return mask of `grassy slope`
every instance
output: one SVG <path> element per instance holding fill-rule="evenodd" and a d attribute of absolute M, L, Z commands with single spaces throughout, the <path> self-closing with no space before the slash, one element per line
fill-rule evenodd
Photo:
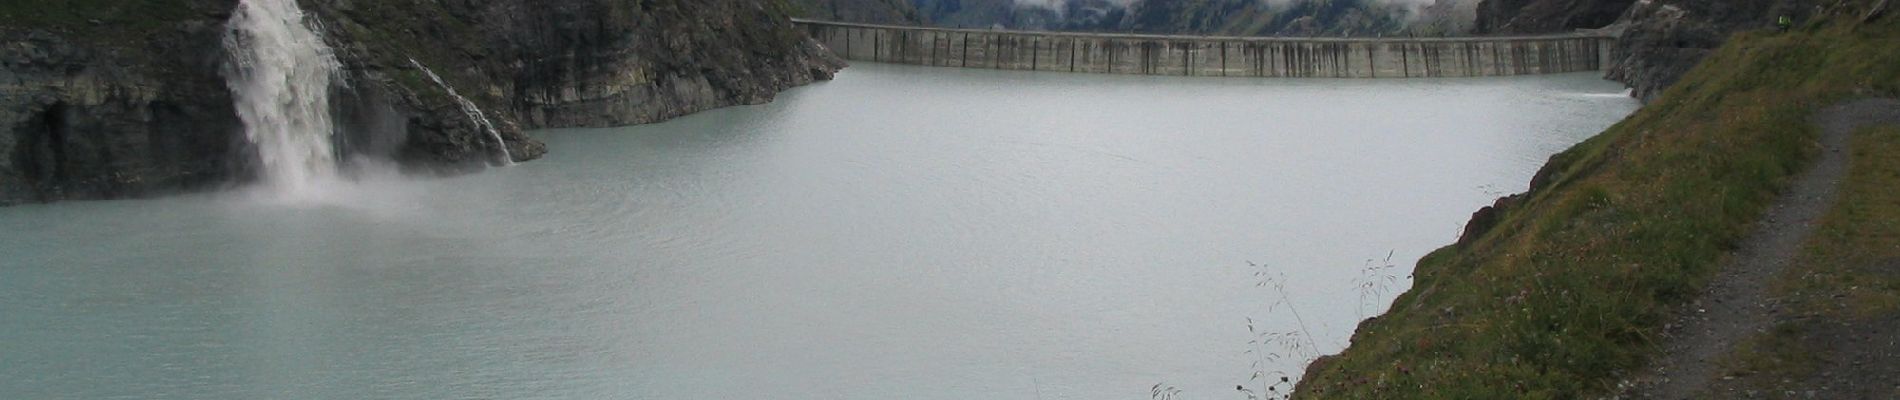
<path fill-rule="evenodd" d="M 1818 132 L 1808 123 L 1809 114 L 1825 105 L 1855 96 L 1900 94 L 1900 22 L 1891 16 L 1866 24 L 1847 16 L 1826 18 L 1786 34 L 1757 32 L 1738 35 L 1655 103 L 1599 135 L 1559 155 L 1540 174 L 1543 184 L 1504 211 L 1500 224 L 1465 244 L 1441 249 L 1419 262 L 1414 289 L 1397 299 L 1390 314 L 1362 325 L 1346 353 L 1315 364 L 1300 388 L 1300 398 L 1575 398 L 1606 390 L 1623 373 L 1643 364 L 1657 347 L 1657 332 L 1675 307 L 1693 298 L 1773 199 L 1777 190 L 1812 157 Z M 1871 2 L 1851 1 L 1836 12 L 1854 12 Z"/>
<path fill-rule="evenodd" d="M 1869 333 L 1875 336 L 1892 335 L 1892 331 L 1880 332 L 1882 325 L 1892 326 L 1892 321 L 1900 321 L 1900 189 L 1900 144 L 1900 126 L 1888 126 L 1862 131 L 1854 139 L 1850 159 L 1850 169 L 1835 207 L 1821 220 L 1814 236 L 1805 244 L 1802 256 L 1777 282 L 1777 298 L 1794 312 L 1773 330 L 1759 335 L 1728 356 L 1726 375 L 1746 377 L 1738 386 L 1776 394 L 1803 385 L 1825 384 L 1826 360 L 1841 357 L 1840 333 Z"/>
<path fill-rule="evenodd" d="M 1839 203 L 1821 222 L 1814 237 L 1807 244 L 1803 259 L 1782 280 L 1780 293 L 1793 300 L 1796 310 L 1843 319 L 1857 319 L 1900 314 L 1900 276 L 1893 275 L 1894 271 L 1876 271 L 1882 268 L 1894 268 L 1893 262 L 1900 261 L 1900 189 L 1900 139 L 1900 127 L 1886 126 L 1860 132 L 1854 140 L 1849 173 Z"/>

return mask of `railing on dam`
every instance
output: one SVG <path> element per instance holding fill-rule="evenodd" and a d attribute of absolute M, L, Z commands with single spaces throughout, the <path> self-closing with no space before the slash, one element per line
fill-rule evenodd
<path fill-rule="evenodd" d="M 1189 36 L 976 30 L 860 24 L 793 19 L 821 43 L 846 60 L 952 67 L 1094 73 L 1198 76 L 1372 78 L 1503 76 L 1598 71 L 1607 68 L 1615 42 L 1610 35 L 1587 33 L 1541 36 L 1419 38 L 1303 38 Z"/>

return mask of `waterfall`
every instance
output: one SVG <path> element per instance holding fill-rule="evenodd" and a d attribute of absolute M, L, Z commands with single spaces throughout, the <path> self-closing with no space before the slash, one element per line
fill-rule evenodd
<path fill-rule="evenodd" d="M 261 177 L 265 184 L 284 194 L 300 197 L 316 194 L 322 184 L 337 177 L 337 154 L 332 138 L 334 125 L 330 108 L 330 89 L 341 68 L 335 56 L 293 0 L 242 0 L 228 23 L 224 45 L 231 58 L 225 74 L 247 137 L 255 147 L 262 162 Z"/>
<path fill-rule="evenodd" d="M 498 130 L 479 107 L 468 99 L 460 95 L 453 87 L 449 85 L 438 75 L 430 69 L 412 58 L 409 60 L 412 65 L 420 70 L 458 103 L 463 113 L 490 136 L 499 150 L 500 161 L 501 165 L 513 165 L 512 156 Z"/>

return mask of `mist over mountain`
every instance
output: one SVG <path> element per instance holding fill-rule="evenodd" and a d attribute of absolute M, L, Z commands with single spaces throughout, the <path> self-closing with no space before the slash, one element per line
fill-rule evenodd
<path fill-rule="evenodd" d="M 1111 30 L 1151 33 L 1176 33 L 1263 36 L 1393 36 L 1413 35 L 1432 36 L 1463 33 L 1476 12 L 1457 13 L 1458 7 L 1447 7 L 1464 0 L 1221 0 L 1195 1 L 1146 1 L 1130 5 L 1128 16 Z"/>
<path fill-rule="evenodd" d="M 910 0 L 788 0 L 788 4 L 792 6 L 797 14 L 802 17 L 822 20 L 866 23 L 912 25 L 924 23 L 924 20 Z"/>
<path fill-rule="evenodd" d="M 910 0 L 923 20 L 937 26 L 967 28 L 1257 36 L 1433 36 L 1465 34 L 1470 31 L 1479 0 Z"/>

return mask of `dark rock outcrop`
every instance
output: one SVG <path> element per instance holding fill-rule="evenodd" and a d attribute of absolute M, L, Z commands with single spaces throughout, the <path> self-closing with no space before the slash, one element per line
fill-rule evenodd
<path fill-rule="evenodd" d="M 1804 21 L 1813 8 L 1802 5 L 1810 2 L 1799 0 L 1650 0 L 1641 2 L 1630 8 L 1617 23 L 1622 31 L 1619 41 L 1621 55 L 1609 72 L 1609 77 L 1629 85 L 1636 97 L 1647 103 L 1677 81 L 1736 32 L 1752 29 L 1770 29 L 1779 15 L 1786 15 Z"/>
<path fill-rule="evenodd" d="M 1744 30 L 1769 28 L 1778 16 L 1785 15 L 1804 20 L 1817 3 L 1805 0 L 1484 0 L 1478 11 L 1476 32 L 1490 34 L 1529 34 L 1565 32 L 1581 29 L 1607 28 L 1618 33 L 1620 54 L 1608 74 L 1609 78 L 1623 82 L 1633 88 L 1634 95 L 1647 103 L 1670 86 L 1735 33 Z"/>
<path fill-rule="evenodd" d="M 482 142 L 477 128 L 416 65 L 428 68 L 494 116 L 515 155 L 541 153 L 539 145 L 518 134 L 523 129 L 608 126 L 654 122 L 717 107 L 768 102 L 781 90 L 828 78 L 844 65 L 790 24 L 784 3 L 762 0 L 663 0 L 645 1 L 581 0 L 550 3 L 510 0 L 453 2 L 333 0 L 309 2 L 311 8 L 329 22 L 341 59 L 360 80 L 379 82 L 392 93 L 394 102 L 429 115 L 412 128 L 464 132 L 450 137 L 470 140 L 411 139 L 403 160 L 424 159 L 435 165 L 453 165 Z"/>
<path fill-rule="evenodd" d="M 769 101 L 781 90 L 828 78 L 844 65 L 789 23 L 790 7 L 779 0 L 579 0 L 556 2 L 517 0 L 301 0 L 303 7 L 322 23 L 348 78 L 332 92 L 338 144 L 345 157 L 393 160 L 413 170 L 456 172 L 480 168 L 496 159 L 495 140 L 423 71 L 425 67 L 485 111 L 516 161 L 538 158 L 546 148 L 522 133 L 523 129 L 649 123 L 712 108 Z M 45 0 L 27 0 L 28 4 L 0 6 L 0 205 L 61 200 L 136 197 L 245 181 L 255 175 L 256 157 L 245 139 L 223 76 L 225 23 L 239 0 L 137 0 L 73 3 Z"/>

